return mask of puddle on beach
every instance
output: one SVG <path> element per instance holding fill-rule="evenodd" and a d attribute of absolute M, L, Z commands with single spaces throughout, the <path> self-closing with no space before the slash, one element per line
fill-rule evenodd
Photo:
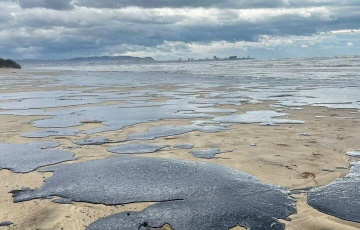
<path fill-rule="evenodd" d="M 30 172 L 40 167 L 60 163 L 66 161 L 75 160 L 74 154 L 70 152 L 54 149 L 55 147 L 59 146 L 59 142 L 34 142 L 27 144 L 18 144 L 0 143 L 0 169 L 8 169 L 14 172 L 18 172 L 23 173 Z"/>
<path fill-rule="evenodd" d="M 360 222 L 360 198 L 359 194 L 360 180 L 360 160 L 359 162 L 351 163 L 350 171 L 349 174 L 342 178 L 340 178 L 329 184 L 328 185 L 310 190 L 308 194 L 308 204 L 320 211 L 330 215 L 335 216 L 342 219 L 356 222 Z"/>
<path fill-rule="evenodd" d="M 32 190 L 14 191 L 14 201 L 18 202 L 53 196 L 65 197 L 70 200 L 111 205 L 148 201 L 155 201 L 160 202 L 140 212 L 134 212 L 120 213 L 101 219 L 90 225 L 87 229 L 102 229 L 106 228 L 117 229 L 119 225 L 123 229 L 137 229 L 140 223 L 147 222 L 149 226 L 159 227 L 167 223 L 175 229 L 220 229 L 225 226 L 229 228 L 239 224 L 248 228 L 261 229 L 283 229 L 284 225 L 276 220 L 283 219 L 295 212 L 294 201 L 288 196 L 287 191 L 277 186 L 263 184 L 251 175 L 232 169 L 214 164 L 167 159 L 119 156 L 106 159 L 73 164 L 48 167 L 44 171 L 54 171 L 54 175 L 46 180 L 45 184 L 38 189 Z"/>
<path fill-rule="evenodd" d="M 191 151 L 191 153 L 194 157 L 198 158 L 202 158 L 209 159 L 214 158 L 214 156 L 221 153 L 220 149 L 216 148 L 210 148 L 212 149 L 203 150 Z"/>
<path fill-rule="evenodd" d="M 165 145 L 157 146 L 159 145 L 144 144 L 138 143 L 140 144 L 124 144 L 108 148 L 108 151 L 113 153 L 122 154 L 133 154 L 152 153 L 157 151 L 170 146 Z"/>

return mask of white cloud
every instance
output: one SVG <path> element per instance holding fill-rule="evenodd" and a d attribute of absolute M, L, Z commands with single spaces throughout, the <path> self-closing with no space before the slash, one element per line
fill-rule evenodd
<path fill-rule="evenodd" d="M 146 57 L 147 56 L 151 56 L 161 60 L 170 58 L 168 57 L 173 55 L 174 59 L 180 58 L 185 59 L 189 57 L 202 58 L 211 57 L 215 55 L 219 55 L 225 57 L 232 55 L 246 56 L 250 54 L 251 55 L 254 50 L 267 50 L 272 51 L 299 47 L 306 48 L 318 45 L 321 43 L 325 44 L 335 39 L 334 35 L 330 34 L 320 34 L 320 33 L 313 36 L 291 36 L 287 37 L 273 36 L 261 36 L 259 41 L 248 42 L 246 41 L 231 42 L 225 41 L 220 41 L 207 43 L 191 42 L 193 43 L 175 42 L 167 41 L 160 45 L 154 47 L 136 46 L 128 46 L 126 47 L 120 46 L 114 49 L 120 51 L 111 54 L 116 55 L 129 55 Z"/>
<path fill-rule="evenodd" d="M 38 8 L 22 9 L 13 5 L 12 7 L 8 7 L 7 12 L 11 12 L 12 17 L 12 22 L 35 27 L 49 26 L 53 25 L 76 26 L 80 27 L 83 25 L 88 26 L 100 24 L 125 22 L 138 23 L 173 24 L 177 25 L 212 24 L 222 25 L 231 24 L 242 22 L 256 23 L 260 23 L 273 21 L 277 21 L 281 18 L 288 17 L 308 19 L 323 21 L 329 21 L 334 20 L 331 10 L 323 7 L 300 8 L 290 9 L 285 8 L 273 9 L 237 9 L 195 8 L 148 8 L 130 7 L 115 9 L 100 9 L 81 7 L 77 7 L 73 10 L 64 12 L 55 10 Z M 107 26 L 112 26 L 112 24 L 107 24 Z"/>
<path fill-rule="evenodd" d="M 336 34 L 360 34 L 360 29 L 344 29 L 342 30 L 338 30 L 330 31 L 331 33 Z"/>
<path fill-rule="evenodd" d="M 329 48 L 330 44 L 350 48 L 348 43 L 357 44 L 353 39 L 359 39 L 360 31 L 357 21 L 360 20 L 360 4 L 356 4 L 352 1 L 318 0 L 277 0 L 271 1 L 260 0 L 252 1 L 238 0 L 244 3 L 244 7 L 230 7 L 232 3 L 239 5 L 237 1 L 228 0 L 225 5 L 214 0 L 191 0 L 173 2 L 158 0 L 154 4 L 162 7 L 153 7 L 152 2 L 144 2 L 140 0 L 112 1 L 114 0 L 94 1 L 67 0 L 62 3 L 54 3 L 48 0 L 21 0 L 22 8 L 17 0 L 0 0 L 0 54 L 16 57 L 32 51 L 34 56 L 43 57 L 48 57 L 50 52 L 54 57 L 71 57 L 84 55 L 119 54 L 166 57 L 192 54 L 202 56 L 222 53 L 227 54 L 234 50 L 240 53 L 245 53 L 252 49 L 256 49 L 268 52 L 273 50 L 289 48 L 309 52 L 321 43 Z M 124 8 L 115 3 L 127 2 Z M 339 39 L 340 36 L 350 36 L 352 39 Z M 334 40 L 324 39 L 331 36 Z M 133 1 L 137 5 L 131 7 Z M 194 3 L 198 7 L 191 7 Z M 95 6 L 100 8 L 91 8 Z"/>

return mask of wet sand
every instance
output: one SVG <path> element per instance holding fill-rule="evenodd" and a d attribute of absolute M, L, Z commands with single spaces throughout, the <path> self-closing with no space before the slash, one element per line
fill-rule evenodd
<path fill-rule="evenodd" d="M 348 170 L 335 168 L 339 166 L 348 166 L 352 159 L 345 155 L 346 151 L 358 148 L 358 137 L 360 136 L 359 119 L 336 119 L 335 116 L 344 117 L 354 110 L 338 110 L 319 107 L 305 107 L 304 110 L 291 111 L 291 119 L 297 119 L 307 121 L 304 125 L 259 126 L 258 124 L 232 124 L 231 129 L 215 133 L 207 133 L 193 132 L 171 137 L 160 138 L 146 142 L 151 143 L 171 145 L 186 143 L 192 143 L 196 147 L 192 150 L 216 147 L 222 151 L 231 150 L 231 152 L 219 154 L 213 159 L 201 159 L 193 157 L 188 150 L 169 147 L 153 154 L 141 154 L 142 157 L 155 157 L 181 159 L 196 161 L 206 161 L 231 167 L 251 174 L 259 178 L 263 182 L 282 186 L 293 189 L 322 186 L 347 174 Z M 110 206 L 81 203 L 68 204 L 64 205 L 54 203 L 49 200 L 36 200 L 13 204 L 10 191 L 25 187 L 36 188 L 42 185 L 44 178 L 49 177 L 51 173 L 32 172 L 28 173 L 13 173 L 8 170 L 0 170 L 0 179 L 3 185 L 0 190 L 1 206 L 0 216 L 2 220 L 10 220 L 17 225 L 8 228 L 13 229 L 81 229 L 97 219 L 111 214 L 129 210 L 141 210 L 150 204 L 134 204 L 114 207 Z M 315 210 L 306 204 L 306 194 L 294 195 L 297 202 L 298 213 L 293 215 L 290 222 L 285 221 L 287 229 L 354 229 L 359 228 L 360 224 L 354 223 L 329 216 Z M 32 120 L 39 119 L 39 117 L 2 115 L 0 121 L 3 125 L 0 136 L 0 142 L 19 143 L 27 143 L 38 139 L 21 138 L 20 134 L 36 128 L 28 124 Z M 171 120 L 137 125 L 128 128 L 121 132 L 116 131 L 97 134 L 112 139 L 121 139 L 132 133 L 143 131 L 152 126 L 161 125 L 178 125 L 187 124 L 186 120 Z M 85 161 L 113 156 L 106 149 L 114 144 L 105 144 L 98 146 L 86 146 L 72 150 L 79 159 L 73 162 Z M 68 150 L 67 146 L 73 146 L 72 141 L 82 136 L 74 137 L 40 138 L 39 141 L 55 139 L 61 143 L 61 149 Z M 268 103 L 253 105 L 243 105 L 234 108 L 242 110 L 255 110 L 268 108 Z M 86 129 L 97 124 L 87 124 L 80 128 Z M 322 169 L 336 169 L 335 172 L 327 172 Z M 300 133 L 308 133 L 312 136 L 301 136 Z M 315 116 L 326 116 L 323 118 L 315 118 Z"/>
<path fill-rule="evenodd" d="M 360 224 L 344 220 L 324 214 L 310 207 L 306 202 L 305 188 L 322 186 L 344 176 L 348 173 L 348 169 L 340 169 L 336 167 L 349 167 L 350 162 L 357 160 L 346 155 L 346 151 L 360 149 L 359 141 L 360 131 L 360 118 L 358 114 L 350 114 L 356 109 L 332 109 L 324 107 L 304 106 L 302 110 L 283 109 L 291 114 L 287 118 L 297 120 L 303 120 L 306 124 L 284 124 L 276 126 L 261 126 L 257 124 L 231 124 L 230 129 L 215 133 L 191 132 L 176 136 L 156 138 L 145 142 L 160 145 L 167 145 L 171 146 L 155 153 L 138 155 L 144 157 L 155 157 L 210 162 L 226 166 L 243 171 L 255 176 L 265 183 L 282 186 L 291 189 L 299 189 L 301 193 L 292 195 L 297 203 L 297 213 L 291 216 L 292 221 L 281 221 L 286 224 L 286 229 L 360 229 Z M 53 174 L 35 171 L 28 173 L 14 173 L 3 168 L 0 172 L 1 185 L 0 190 L 0 222 L 10 220 L 15 224 L 1 229 L 83 229 L 91 223 L 100 218 L 115 213 L 127 211 L 139 211 L 154 203 L 144 203 L 110 206 L 76 202 L 72 204 L 57 204 L 48 199 L 39 199 L 18 203 L 13 203 L 10 191 L 28 187 L 32 189 L 40 187 L 44 179 L 49 177 Z M 93 135 L 79 134 L 74 136 L 39 138 L 26 138 L 19 136 L 23 133 L 39 130 L 29 123 L 46 117 L 44 116 L 26 116 L 0 115 L 1 128 L 0 133 L 0 142 L 13 143 L 27 143 L 36 141 L 55 140 L 61 143 L 59 149 L 73 152 L 78 159 L 67 163 L 79 162 L 105 158 L 118 155 L 107 151 L 107 148 L 119 144 L 88 145 L 81 148 L 71 149 L 75 140 L 98 136 L 116 140 L 126 139 L 127 135 L 142 132 L 153 126 L 168 125 L 188 125 L 189 121 L 198 119 L 166 120 L 135 125 L 119 131 L 110 131 Z M 223 153 L 217 155 L 212 159 L 203 159 L 195 158 L 188 149 L 177 149 L 172 146 L 177 144 L 194 144 L 193 150 L 201 150 L 209 148 L 219 148 Z M 269 106 L 274 101 L 269 101 L 258 104 L 249 104 L 218 106 L 218 108 L 235 109 L 239 110 L 238 114 L 248 111 L 257 110 L 269 110 Z M 102 125 L 95 123 L 88 123 L 76 128 L 86 130 Z M 341 119 L 353 115 L 356 119 Z M 140 143 L 143 141 L 129 141 L 126 143 Z M 240 226 L 232 229 L 242 229 Z M 164 229 L 170 229 L 167 225 Z M 331 172 L 326 169 L 335 170 Z"/>

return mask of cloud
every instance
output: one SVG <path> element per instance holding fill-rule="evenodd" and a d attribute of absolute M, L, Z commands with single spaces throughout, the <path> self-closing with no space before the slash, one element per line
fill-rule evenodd
<path fill-rule="evenodd" d="M 330 6 L 360 6 L 359 0 L 344 0 L 342 1 L 332 0 L 256 0 L 248 1 L 250 0 L 221 0 L 223 1 L 215 0 L 141 0 L 64 0 L 18 0 L 22 8 L 34 8 L 38 7 L 59 10 L 67 10 L 71 9 L 75 6 L 79 7 L 96 8 L 106 8 L 113 9 L 129 7 L 152 8 L 207 8 L 240 9 L 249 9 L 272 8 L 300 8 L 307 7 Z M 2 0 L 5 1 L 15 1 L 13 0 Z"/>
<path fill-rule="evenodd" d="M 230 52 L 234 43 L 237 50 L 244 52 L 257 44 L 256 49 L 258 53 L 274 50 L 285 45 L 293 49 L 310 51 L 317 48 L 306 39 L 319 38 L 319 34 L 334 35 L 333 44 L 341 44 L 348 49 L 347 42 L 357 43 L 351 39 L 359 38 L 360 1 L 346 0 L 342 1 L 328 0 L 284 0 L 266 1 L 262 0 L 246 1 L 241 0 L 237 1 L 230 0 L 218 1 L 206 0 L 181 1 L 159 0 L 150 1 L 130 0 L 117 1 L 113 0 L 96 1 L 70 0 L 57 1 L 37 0 L 2 0 L 0 4 L 0 53 L 13 57 L 21 56 L 62 58 L 80 56 L 98 55 L 110 53 L 146 52 L 150 50 L 158 49 L 160 53 L 176 56 L 178 52 L 211 53 L 213 49 L 218 49 L 225 53 Z M 296 47 L 289 41 L 294 41 L 294 37 L 301 38 L 304 42 L 296 42 Z M 270 45 L 264 42 L 267 38 L 271 38 L 271 44 L 282 41 L 276 45 Z M 347 40 L 335 40 L 344 35 L 352 37 Z M 242 46 L 243 42 L 251 45 Z M 324 45 L 311 41 L 317 45 Z M 306 50 L 302 48 L 308 46 Z"/>
<path fill-rule="evenodd" d="M 165 60 L 171 57 L 175 60 L 180 58 L 184 60 L 188 58 L 210 58 L 215 55 L 221 57 L 228 57 L 232 55 L 243 56 L 255 56 L 265 58 L 270 58 L 287 57 L 294 52 L 299 54 L 297 55 L 303 57 L 310 56 L 328 56 L 342 54 L 344 47 L 333 44 L 333 40 L 338 41 L 348 40 L 350 37 L 340 37 L 336 35 L 328 33 L 326 34 L 318 34 L 311 36 L 290 36 L 286 37 L 272 36 L 260 36 L 259 41 L 240 41 L 236 42 L 220 41 L 204 43 L 205 42 L 190 42 L 192 43 L 166 41 L 159 45 L 150 47 L 135 45 L 119 45 L 107 51 L 109 55 L 121 55 L 144 56 L 142 57 L 151 56 L 161 60 Z M 351 54 L 357 54 L 358 50 L 354 50 L 348 53 Z"/>
<path fill-rule="evenodd" d="M 221 8 L 242 9 L 275 8 L 287 8 L 302 7 L 325 6 L 353 6 L 355 5 L 360 6 L 359 1 L 355 0 L 345 0 L 341 1 L 333 0 L 263 0 L 216 0 L 148 0 L 104 0 L 100 1 L 96 0 L 74 0 L 73 4 L 78 6 L 82 6 L 96 8 L 121 8 L 131 6 L 136 6 L 144 8 L 193 8 L 197 7 L 210 8 Z"/>
<path fill-rule="evenodd" d="M 68 10 L 73 8 L 73 5 L 70 3 L 73 1 L 69 0 L 18 0 L 21 7 L 24 8 L 45 8 L 57 10 Z"/>
<path fill-rule="evenodd" d="M 350 42 L 348 42 L 347 45 L 348 46 L 352 47 L 353 45 L 354 47 L 354 44 Z"/>
<path fill-rule="evenodd" d="M 191 8 L 195 7 L 230 8 L 258 8 L 259 6 L 264 7 L 274 7 L 284 5 L 284 1 L 280 0 L 274 0 L 270 1 L 264 0 L 255 0 L 251 1 L 245 0 L 239 0 L 235 1 L 231 0 L 225 0 L 221 1 L 215 0 L 153 0 L 149 1 L 139 0 L 120 0 L 116 1 L 112 0 L 104 0 L 100 1 L 94 0 L 75 0 L 73 4 L 80 6 L 92 7 L 101 8 L 119 8 L 131 6 L 136 6 L 144 8 Z"/>

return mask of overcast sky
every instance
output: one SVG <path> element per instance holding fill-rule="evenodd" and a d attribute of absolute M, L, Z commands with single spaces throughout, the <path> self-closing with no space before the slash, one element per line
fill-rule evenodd
<path fill-rule="evenodd" d="M 58 59 L 82 56 L 117 55 L 150 56 L 157 59 L 202 58 L 215 56 L 225 57 L 232 55 L 266 58 L 317 56 L 352 55 L 360 54 L 360 0 L 0 0 L 0 57 L 19 59 L 31 58 L 50 59 Z"/>

